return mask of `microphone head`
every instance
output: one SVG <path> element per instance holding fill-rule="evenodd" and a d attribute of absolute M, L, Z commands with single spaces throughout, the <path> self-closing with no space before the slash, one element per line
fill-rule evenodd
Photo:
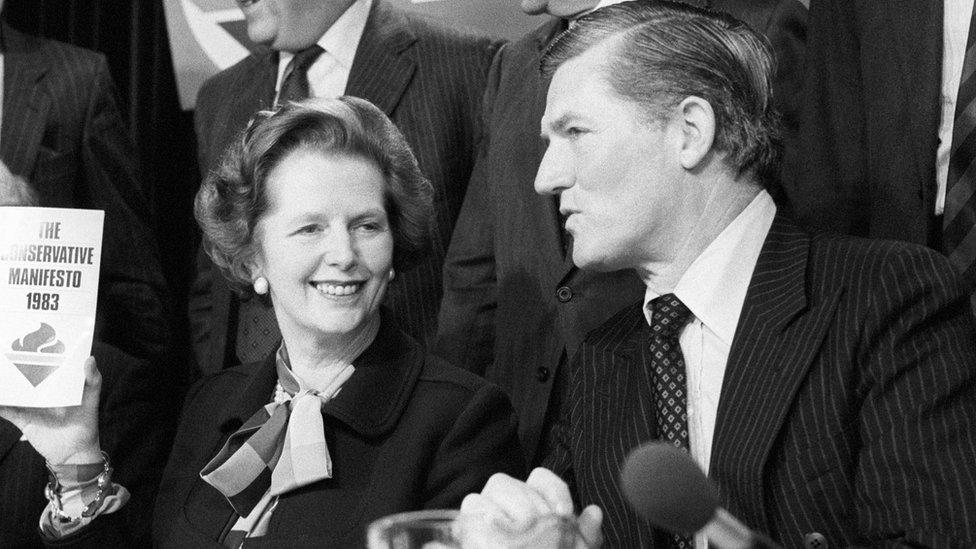
<path fill-rule="evenodd" d="M 622 490 L 634 510 L 643 518 L 654 525 L 674 533 L 691 534 L 703 528 L 714 516 L 720 504 L 716 490 L 687 452 L 668 443 L 648 443 L 632 451 L 625 461 L 621 475 Z"/>

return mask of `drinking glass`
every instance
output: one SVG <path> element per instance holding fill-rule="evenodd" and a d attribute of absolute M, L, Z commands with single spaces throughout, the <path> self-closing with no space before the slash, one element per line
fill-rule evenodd
<path fill-rule="evenodd" d="M 367 531 L 367 548 L 372 549 L 530 549 L 573 549 L 577 532 L 575 519 L 569 516 L 555 515 L 542 516 L 524 528 L 516 529 L 507 521 L 493 520 L 489 517 L 460 513 L 456 510 L 425 510 L 388 515 L 371 523 Z"/>

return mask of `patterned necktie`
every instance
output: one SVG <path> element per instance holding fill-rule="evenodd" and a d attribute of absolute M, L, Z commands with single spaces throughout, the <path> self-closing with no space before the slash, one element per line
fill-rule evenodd
<path fill-rule="evenodd" d="M 257 297 L 238 301 L 239 308 L 235 346 L 237 356 L 241 363 L 247 363 L 264 359 L 275 347 L 280 338 L 280 334 L 273 311 Z M 310 94 L 310 87 L 307 76 L 307 70 L 324 51 L 320 46 L 314 45 L 295 54 L 287 65 L 278 98 L 277 104 L 281 105 L 289 101 L 298 101 L 308 98 Z"/>
<path fill-rule="evenodd" d="M 296 53 L 286 67 L 278 99 L 278 105 L 284 104 L 289 101 L 299 101 L 310 97 L 310 86 L 307 74 L 309 68 L 324 51 L 320 46 L 314 45 Z"/>
<path fill-rule="evenodd" d="M 963 67 L 955 110 L 953 131 L 948 173 L 943 222 L 945 250 L 952 264 L 961 275 L 964 282 L 972 290 L 976 285 L 976 8 L 974 8 L 969 30 Z"/>
<path fill-rule="evenodd" d="M 673 294 L 665 294 L 651 301 L 651 330 L 649 346 L 651 365 L 654 371 L 655 388 L 656 421 L 659 439 L 668 441 L 678 447 L 690 450 L 687 420 L 687 397 L 685 363 L 679 343 L 680 332 L 692 316 L 691 311 Z M 693 549 L 693 537 L 675 534 L 671 538 L 671 547 L 682 549 Z"/>

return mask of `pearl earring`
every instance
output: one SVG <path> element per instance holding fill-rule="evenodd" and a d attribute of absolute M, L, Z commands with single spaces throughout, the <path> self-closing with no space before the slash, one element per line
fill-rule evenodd
<path fill-rule="evenodd" d="M 395 277 L 395 270 L 392 268 L 390 268 L 389 273 L 389 280 L 392 281 Z"/>
<path fill-rule="evenodd" d="M 263 295 L 267 293 L 269 289 L 269 285 L 267 279 L 263 277 L 258 277 L 253 281 L 253 285 L 254 291 L 258 294 Z"/>

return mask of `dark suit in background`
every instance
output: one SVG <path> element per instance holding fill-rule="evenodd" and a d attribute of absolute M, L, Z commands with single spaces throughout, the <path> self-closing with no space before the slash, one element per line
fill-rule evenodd
<path fill-rule="evenodd" d="M 805 534 L 820 533 L 831 547 L 861 546 L 895 540 L 926 547 L 972 547 L 976 542 L 976 480 L 972 463 L 976 450 L 976 354 L 968 300 L 946 259 L 925 248 L 893 242 L 810 235 L 778 215 L 765 241 L 748 290 L 731 347 L 718 410 L 709 473 L 719 486 L 723 506 L 746 524 L 789 547 L 806 547 Z M 654 405 L 652 392 L 642 390 L 649 376 L 645 360 L 650 329 L 637 302 L 588 336 L 577 356 L 559 439 L 548 464 L 574 485 L 579 504 L 598 503 L 604 511 L 607 546 L 667 547 L 669 536 L 653 530 L 631 511 L 619 489 L 620 465 L 630 450 L 658 436 L 644 421 L 629 421 Z"/>
<path fill-rule="evenodd" d="M 416 15 L 401 12 L 381 0 L 374 1 L 353 62 L 345 93 L 372 101 L 393 120 L 411 146 L 423 173 L 433 183 L 435 212 L 433 240 L 429 257 L 408 271 L 397 273 L 385 300 L 400 327 L 423 343 L 433 336 L 441 293 L 441 266 L 470 175 L 479 130 L 477 113 L 486 75 L 495 47 L 488 39 L 477 38 L 438 26 Z M 200 91 L 197 105 L 196 124 L 201 166 L 205 177 L 256 110 L 269 108 L 274 100 L 278 61 L 274 52 L 251 56 L 209 80 Z M 206 373 L 237 362 L 233 341 L 236 335 L 236 297 L 207 257 L 200 255 L 198 272 L 190 297 L 191 340 L 196 363 Z"/>
<path fill-rule="evenodd" d="M 940 104 L 943 45 L 943 1 L 919 2 L 908 0 L 891 0 L 884 2 L 851 2 L 843 0 L 815 0 L 811 1 L 808 58 L 800 115 L 799 145 L 787 157 L 787 199 L 798 222 L 847 234 L 912 241 L 941 249 L 941 221 L 935 220 L 936 180 L 936 157 L 941 109 Z"/>
<path fill-rule="evenodd" d="M 103 56 L 87 50 L 18 32 L 4 23 L 0 27 L 3 52 L 3 95 L 0 158 L 13 173 L 24 178 L 37 195 L 41 207 L 104 209 L 105 215 L 95 338 L 140 358 L 159 359 L 169 351 L 171 330 L 168 296 L 156 246 L 149 229 L 150 209 L 137 179 L 132 147 L 115 102 L 115 90 Z"/>
<path fill-rule="evenodd" d="M 178 402 L 161 382 L 170 374 L 156 370 L 158 377 L 147 376 L 146 371 L 153 371 L 148 364 L 107 345 L 96 342 L 91 350 L 103 379 L 99 413 L 101 446 L 109 455 L 114 468 L 113 479 L 127 488 L 133 496 L 126 507 L 132 510 L 126 527 L 138 541 L 147 542 L 153 498 L 169 452 L 176 420 Z M 43 489 L 48 481 L 48 473 L 43 458 L 27 442 L 19 441 L 22 433 L 6 420 L 0 419 L 0 507 L 0 547 L 41 547 L 42 543 L 38 533 L 38 521 L 47 502 Z"/>
<path fill-rule="evenodd" d="M 557 409 L 561 369 L 576 350 L 586 333 L 644 293 L 644 286 L 632 271 L 609 273 L 584 272 L 573 265 L 568 238 L 564 235 L 556 197 L 536 195 L 533 184 L 545 147 L 538 135 L 548 86 L 539 74 L 539 61 L 547 45 L 564 26 L 564 21 L 554 19 L 515 43 L 502 47 L 493 63 L 483 105 L 486 133 L 444 266 L 444 296 L 439 317 L 436 351 L 453 363 L 472 370 L 506 389 L 519 413 L 521 442 L 531 463 L 537 463 L 548 428 L 547 411 Z M 733 14 L 767 35 L 773 45 L 779 66 L 774 90 L 791 122 L 799 89 L 805 33 L 805 8 L 795 0 L 713 0 L 710 7 Z"/>

